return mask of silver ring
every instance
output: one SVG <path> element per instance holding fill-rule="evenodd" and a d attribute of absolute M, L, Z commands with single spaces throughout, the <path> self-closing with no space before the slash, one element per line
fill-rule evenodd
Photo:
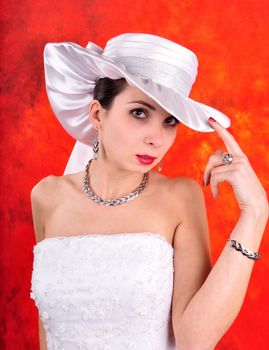
<path fill-rule="evenodd" d="M 222 153 L 222 161 L 224 165 L 228 165 L 232 163 L 233 159 L 234 158 L 232 154 L 227 152 L 223 152 L 225 153 Z"/>

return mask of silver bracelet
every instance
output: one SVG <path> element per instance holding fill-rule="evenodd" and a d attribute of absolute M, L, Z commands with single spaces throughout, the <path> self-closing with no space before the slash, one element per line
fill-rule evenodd
<path fill-rule="evenodd" d="M 230 241 L 230 247 L 232 247 L 239 251 L 244 255 L 251 259 L 256 260 L 260 258 L 261 257 L 261 253 L 259 252 L 254 252 L 250 250 L 245 247 L 240 243 L 235 240 L 228 238 L 228 241 Z"/>

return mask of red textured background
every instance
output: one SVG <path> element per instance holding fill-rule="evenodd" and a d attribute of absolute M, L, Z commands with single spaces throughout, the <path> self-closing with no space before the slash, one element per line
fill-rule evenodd
<path fill-rule="evenodd" d="M 248 0 L 224 1 L 179 0 L 175 1 L 160 0 L 136 1 L 53 1 L 12 1 L 2 1 L 1 64 L 2 105 L 1 122 L 1 221 L 1 301 L 1 349 L 38 349 L 37 309 L 29 296 L 32 267 L 32 248 L 35 243 L 30 204 L 30 190 L 42 178 L 50 174 L 62 175 L 75 141 L 60 126 L 53 114 L 46 96 L 43 72 L 43 49 L 46 42 L 55 41 L 73 41 L 85 46 L 89 40 L 103 47 L 110 37 L 126 32 L 141 32 L 157 34 L 180 43 L 193 50 L 199 58 L 199 73 L 190 97 L 218 108 L 231 117 L 232 124 L 229 129 L 248 156 L 253 167 L 265 188 L 269 189 L 268 122 L 269 13 L 269 5 L 267 0 L 252 1 Z M 268 296 L 269 292 L 268 271 L 268 229 L 260 247 L 263 258 L 255 263 L 244 304 L 235 322 L 218 344 L 217 350 L 268 349 Z M 181 125 L 176 142 L 164 159 L 163 174 L 173 177 L 182 175 L 194 178 L 201 183 L 204 169 L 210 154 L 223 145 L 215 133 L 199 133 Z M 214 201 L 209 188 L 205 189 L 213 257 L 215 263 L 235 223 L 239 212 L 231 189 L 227 183 L 221 183 L 220 196 Z"/>

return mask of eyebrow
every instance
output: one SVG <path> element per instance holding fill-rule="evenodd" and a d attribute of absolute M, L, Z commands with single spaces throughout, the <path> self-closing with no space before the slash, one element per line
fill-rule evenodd
<path fill-rule="evenodd" d="M 145 105 L 147 107 L 152 110 L 156 110 L 156 108 L 152 105 L 142 100 L 135 100 L 137 101 L 132 101 L 128 102 L 128 104 L 131 103 L 139 103 Z"/>

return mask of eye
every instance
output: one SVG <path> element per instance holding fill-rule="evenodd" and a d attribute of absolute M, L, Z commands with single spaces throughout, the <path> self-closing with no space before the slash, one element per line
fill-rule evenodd
<path fill-rule="evenodd" d="M 140 117 L 141 113 L 135 114 L 133 113 L 139 111 L 139 112 L 143 111 L 141 112 L 145 114 L 145 110 L 142 108 L 137 108 L 130 111 L 130 113 L 135 117 L 139 119 L 146 119 L 142 117 Z"/>
<path fill-rule="evenodd" d="M 130 114 L 133 116 L 137 119 L 145 119 L 148 117 L 141 117 L 141 115 L 143 114 L 146 115 L 148 111 L 142 108 L 137 108 L 132 110 L 131 109 Z M 166 120 L 169 126 L 174 127 L 178 124 L 180 123 L 175 117 L 171 116 L 167 118 L 166 119 Z M 171 123 L 169 122 L 170 120 L 171 122 Z M 134 113 L 137 112 L 139 113 Z M 142 112 L 142 114 L 140 113 Z"/>
<path fill-rule="evenodd" d="M 170 122 L 169 125 L 173 127 L 174 127 L 178 124 L 180 123 L 175 117 L 171 116 L 172 117 L 169 117 L 165 120 L 170 121 L 168 120 L 173 121 L 175 121 L 171 124 Z"/>

